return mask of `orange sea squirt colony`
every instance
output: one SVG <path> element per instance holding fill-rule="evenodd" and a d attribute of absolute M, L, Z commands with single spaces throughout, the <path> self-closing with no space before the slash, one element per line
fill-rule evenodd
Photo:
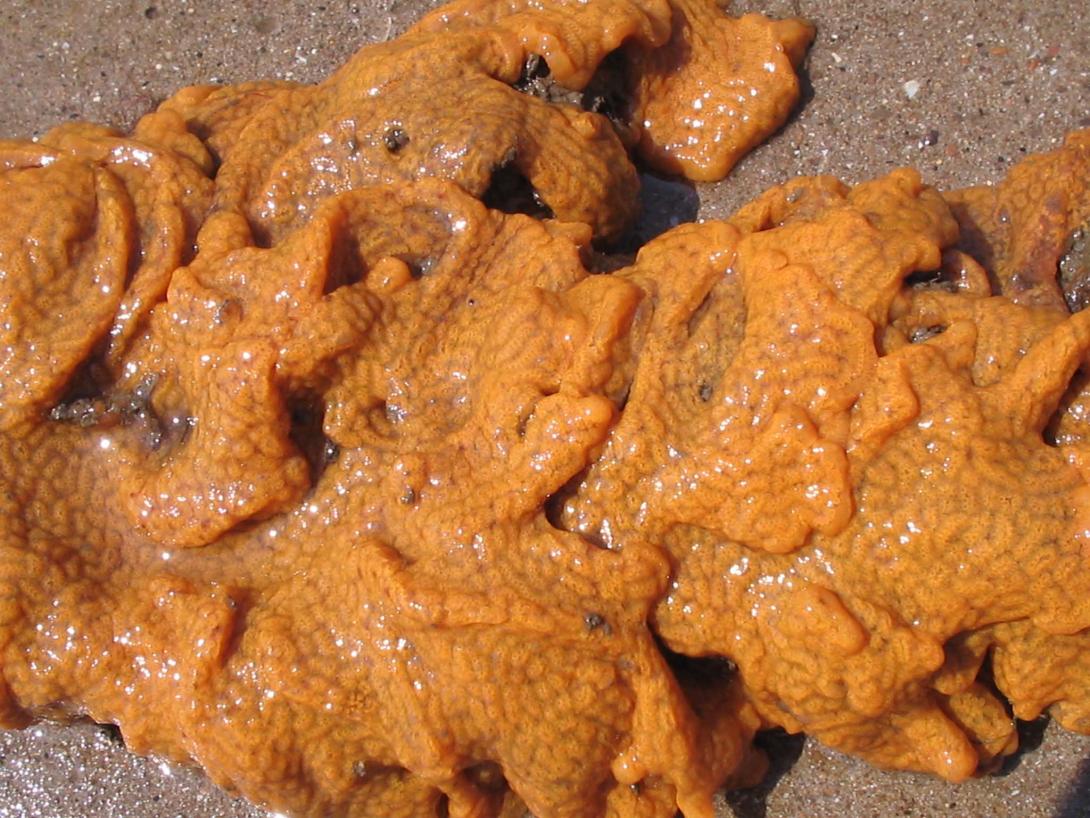
<path fill-rule="evenodd" d="M 0 591 L 0 714 L 7 725 L 84 715 L 119 724 L 129 747 L 201 764 L 218 784 L 296 816 L 610 816 L 711 818 L 714 791 L 756 781 L 764 771 L 754 732 L 780 725 L 882 765 L 964 779 L 1016 748 L 1013 720 L 1049 711 L 1066 727 L 1090 733 L 1090 387 L 1080 369 L 1090 349 L 1090 312 L 1069 313 L 1085 274 L 1056 278 L 1073 233 L 1090 218 L 1090 131 L 1071 135 L 1062 149 L 1027 160 L 1001 186 L 938 194 L 907 169 L 852 188 L 828 178 L 801 178 L 769 191 L 726 221 L 683 225 L 647 243 L 627 265 L 600 255 L 637 217 L 639 182 L 630 151 L 657 169 L 710 180 L 782 123 L 799 95 L 794 70 L 814 32 L 803 22 L 727 17 L 709 0 L 464 0 L 434 12 L 398 40 L 366 48 L 320 86 L 272 82 L 181 90 L 126 135 L 85 123 L 60 126 L 36 143 L 0 141 Z"/>

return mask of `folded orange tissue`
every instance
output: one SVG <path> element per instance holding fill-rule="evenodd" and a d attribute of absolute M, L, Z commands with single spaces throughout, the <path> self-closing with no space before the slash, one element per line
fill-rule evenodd
<path fill-rule="evenodd" d="M 759 781 L 766 764 L 752 737 L 777 725 L 885 766 L 965 779 L 1016 749 L 1015 717 L 1051 712 L 1067 728 L 1090 733 L 1090 388 L 1081 367 L 1090 349 L 1090 314 L 1081 309 L 1088 270 L 1071 266 L 1072 238 L 1090 218 L 1090 132 L 1072 133 L 1061 149 L 1023 161 L 999 187 L 938 193 L 909 169 L 851 187 L 827 177 L 804 177 L 770 190 L 726 220 L 679 225 L 626 256 L 640 202 L 636 162 L 696 180 L 716 179 L 783 123 L 800 96 L 796 71 L 815 32 L 804 21 L 728 16 L 711 0 L 460 0 L 428 15 L 399 39 L 365 48 L 320 85 L 267 82 L 183 89 L 125 134 L 83 122 L 60 126 L 36 142 L 0 141 L 0 714 L 5 725 L 83 716 L 118 724 L 130 748 L 201 765 L 220 786 L 296 816 L 591 817 L 712 818 L 714 792 Z"/>

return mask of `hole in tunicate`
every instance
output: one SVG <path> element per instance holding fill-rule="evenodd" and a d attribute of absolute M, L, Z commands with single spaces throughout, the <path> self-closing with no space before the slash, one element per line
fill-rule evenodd
<path fill-rule="evenodd" d="M 151 406 L 151 397 L 158 380 L 158 375 L 148 375 L 129 390 L 104 392 L 86 378 L 76 378 L 65 398 L 49 411 L 49 420 L 77 426 L 81 428 L 108 428 L 119 425 L 137 427 L 146 446 L 152 450 L 159 449 L 165 434 L 163 425 Z"/>
<path fill-rule="evenodd" d="M 522 66 L 519 79 L 515 82 L 515 87 L 520 90 L 527 90 L 530 84 L 534 81 L 545 77 L 550 74 L 550 70 L 546 60 L 540 55 L 532 53 L 527 57 Z"/>
<path fill-rule="evenodd" d="M 80 398 L 59 404 L 49 412 L 49 420 L 75 425 L 81 428 L 89 428 L 104 425 L 109 418 L 105 408 L 105 403 L 103 399 Z"/>
<path fill-rule="evenodd" d="M 537 54 L 530 54 L 523 64 L 519 79 L 515 82 L 514 87 L 518 91 L 551 103 L 565 103 L 575 106 L 580 105 L 581 93 L 567 88 L 557 82 L 552 76 L 551 70 L 545 58 Z"/>
<path fill-rule="evenodd" d="M 607 636 L 612 635 L 612 627 L 607 618 L 599 612 L 587 612 L 584 616 L 584 623 L 588 632 L 600 632 Z"/>
<path fill-rule="evenodd" d="M 413 278 L 416 279 L 429 275 L 436 265 L 436 259 L 430 256 L 422 257 L 403 255 L 398 255 L 397 257 L 407 265 Z"/>
<path fill-rule="evenodd" d="M 943 333 L 947 327 L 940 325 L 931 325 L 927 326 L 913 328 L 908 335 L 910 343 L 916 344 L 925 342 Z"/>
<path fill-rule="evenodd" d="M 492 174 L 489 186 L 481 197 L 481 201 L 489 208 L 510 214 L 522 214 L 541 219 L 553 218 L 553 212 L 543 201 L 534 187 L 515 165 L 513 161 L 508 161 L 495 169 Z"/>
<path fill-rule="evenodd" d="M 109 723 L 98 724 L 99 735 L 109 743 L 118 746 L 124 746 L 124 742 L 121 730 L 117 725 Z"/>
<path fill-rule="evenodd" d="M 554 77 L 546 59 L 539 54 L 530 54 L 523 64 L 519 78 L 514 84 L 515 89 L 549 103 L 569 105 L 607 117 L 622 140 L 628 147 L 632 147 L 638 137 L 631 127 L 630 83 L 627 73 L 627 60 L 622 49 L 616 49 L 605 57 L 599 64 L 590 80 L 582 90 L 575 90 L 562 85 Z"/>
<path fill-rule="evenodd" d="M 917 290 L 937 290 L 954 293 L 958 291 L 956 283 L 948 279 L 942 270 L 928 270 L 926 271 L 917 271 L 907 276 L 904 282 L 906 287 Z"/>
<path fill-rule="evenodd" d="M 627 74 L 627 60 L 622 50 L 618 49 L 607 55 L 601 62 L 581 95 L 580 104 L 584 109 L 607 117 L 619 130 L 627 128 L 631 117 L 629 91 L 630 83 Z"/>
<path fill-rule="evenodd" d="M 50 420 L 73 423 L 83 426 L 92 426 L 97 424 L 97 414 L 93 423 L 90 419 L 79 423 L 80 416 L 95 409 L 100 415 L 105 409 L 105 396 L 113 380 L 111 373 L 94 357 L 80 364 L 73 373 L 56 405 L 49 413 Z"/>
<path fill-rule="evenodd" d="M 325 413 L 325 403 L 320 397 L 312 395 L 299 395 L 288 399 L 287 406 L 290 418 L 289 437 L 308 463 L 312 483 L 316 482 L 325 469 L 338 459 L 340 452 L 339 447 L 325 435 L 323 428 Z"/>
<path fill-rule="evenodd" d="M 393 154 L 397 154 L 410 144 L 411 139 L 407 132 L 399 126 L 392 126 L 385 131 L 383 135 L 383 143 L 387 151 Z"/>
<path fill-rule="evenodd" d="M 668 665 L 679 678 L 691 683 L 721 683 L 730 678 L 737 670 L 736 664 L 726 656 L 712 655 L 697 657 L 675 652 L 657 637 L 656 642 Z"/>

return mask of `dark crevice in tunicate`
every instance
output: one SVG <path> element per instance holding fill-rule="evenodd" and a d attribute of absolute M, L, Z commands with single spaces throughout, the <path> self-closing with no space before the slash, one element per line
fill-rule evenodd
<path fill-rule="evenodd" d="M 86 369 L 74 380 L 65 397 L 49 411 L 49 419 L 56 422 L 74 425 L 83 428 L 108 428 L 116 426 L 135 426 L 140 427 L 145 444 L 153 451 L 162 445 L 165 434 L 162 423 L 151 405 L 151 397 L 158 380 L 156 375 L 146 376 L 131 389 L 122 391 L 106 391 L 96 385 L 94 377 Z"/>
<path fill-rule="evenodd" d="M 1080 403 L 1080 399 L 1090 385 L 1090 373 L 1083 368 L 1076 372 L 1062 398 L 1056 411 L 1050 419 L 1042 434 L 1044 442 L 1048 445 L 1053 446 L 1067 445 L 1076 441 L 1060 438 L 1059 425 L 1064 416 L 1071 413 L 1075 420 L 1085 422 L 1090 411 L 1090 406 Z"/>
<path fill-rule="evenodd" d="M 361 257 L 358 243 L 350 231 L 344 231 L 338 236 L 331 249 L 328 267 L 328 273 L 324 284 L 323 293 L 327 295 L 341 287 L 356 284 L 364 277 L 367 266 Z"/>
<path fill-rule="evenodd" d="M 1084 225 L 1072 233 L 1066 250 L 1060 259 L 1058 279 L 1068 307 L 1072 312 L 1078 312 L 1090 305 L 1090 226 Z"/>
<path fill-rule="evenodd" d="M 581 93 L 565 87 L 554 80 L 550 68 L 544 57 L 531 53 L 523 64 L 520 76 L 514 85 L 516 90 L 551 103 L 566 103 L 576 106 L 580 105 L 582 97 Z"/>
<path fill-rule="evenodd" d="M 254 219 L 250 219 L 249 224 L 252 242 L 254 247 L 258 249 L 270 249 L 273 245 L 273 240 L 271 232 L 263 225 Z"/>
<path fill-rule="evenodd" d="M 117 725 L 110 723 L 97 724 L 100 735 L 104 738 L 111 744 L 118 746 L 124 746 L 124 742 L 121 730 Z"/>
<path fill-rule="evenodd" d="M 492 174 L 490 184 L 480 199 L 489 208 L 509 214 L 522 214 L 541 219 L 553 218 L 553 212 L 543 201 L 536 190 L 522 172 L 518 169 L 513 161 L 508 161 L 495 169 Z"/>
<path fill-rule="evenodd" d="M 463 773 L 465 777 L 480 789 L 490 793 L 501 794 L 507 790 L 507 783 L 499 764 L 492 762 L 480 762 L 466 768 Z"/>
<path fill-rule="evenodd" d="M 906 287 L 916 290 L 936 290 L 953 293 L 958 292 L 957 284 L 949 279 L 942 270 L 926 270 L 914 272 L 905 278 L 904 283 Z"/>
<path fill-rule="evenodd" d="M 947 327 L 940 325 L 928 325 L 930 326 L 917 327 L 912 329 L 909 334 L 909 341 L 914 344 L 923 343 L 943 333 Z"/>
<path fill-rule="evenodd" d="M 1018 733 L 1019 742 L 1017 751 L 1004 759 L 1002 765 L 994 774 L 1000 777 L 1007 776 L 1020 767 L 1024 758 L 1038 749 L 1044 741 L 1045 732 L 1050 720 L 1047 715 L 1042 715 L 1036 719 L 1029 721 L 1018 719 L 1015 722 Z M 1067 813 L 1057 813 L 1058 818 L 1063 818 Z"/>
<path fill-rule="evenodd" d="M 598 114 L 608 118 L 628 145 L 632 142 L 629 133 L 631 116 L 630 93 L 630 83 L 627 73 L 627 61 L 622 49 L 617 49 L 604 57 L 584 89 L 580 90 L 568 88 L 555 80 L 546 59 L 539 54 L 530 54 L 522 66 L 519 79 L 513 84 L 516 90 L 550 103 L 565 104 Z"/>
<path fill-rule="evenodd" d="M 635 260 L 635 252 L 611 252 L 590 247 L 582 248 L 581 257 L 584 265 L 591 274 L 608 274 L 633 264 Z"/>
<path fill-rule="evenodd" d="M 982 760 L 978 769 L 981 774 L 990 772 L 1000 775 L 1005 775 L 1017 767 L 1020 762 L 1019 757 L 1030 748 L 1020 742 L 1018 748 L 1013 754 L 1005 756 L 1001 755 L 988 761 Z M 991 649 L 985 656 L 977 673 L 975 681 L 1002 702 L 1009 715 L 1011 709 L 1008 701 L 996 683 L 993 670 L 993 659 Z M 958 719 L 951 716 L 947 709 L 947 715 L 952 717 L 956 723 L 960 723 Z M 972 730 L 965 730 L 970 737 L 974 734 Z"/>
<path fill-rule="evenodd" d="M 676 675 L 692 682 L 709 683 L 720 683 L 737 672 L 737 667 L 733 661 L 727 657 L 715 655 L 696 657 L 676 652 L 671 649 L 656 635 L 656 642 L 667 663 Z"/>
<path fill-rule="evenodd" d="M 589 111 L 600 114 L 608 118 L 623 138 L 630 127 L 631 115 L 630 88 L 631 84 L 627 72 L 628 63 L 622 49 L 617 49 L 606 56 L 599 65 L 580 98 L 580 106 Z"/>
<path fill-rule="evenodd" d="M 604 549 L 609 549 L 612 544 L 598 531 L 581 530 L 569 525 L 565 519 L 565 508 L 569 501 L 575 497 L 589 472 L 589 466 L 569 480 L 545 501 L 543 509 L 547 520 L 551 526 L 559 531 L 578 534 L 594 546 Z"/>
<path fill-rule="evenodd" d="M 230 623 L 231 631 L 225 640 L 222 654 L 220 661 L 222 665 L 226 665 L 229 659 L 238 652 L 247 629 L 249 614 L 254 605 L 254 601 L 250 592 L 246 589 L 234 587 L 226 602 L 231 611 Z"/>
<path fill-rule="evenodd" d="M 959 226 L 958 248 L 977 261 L 986 270 L 992 294 L 998 294 L 1001 290 L 1000 285 L 995 273 L 996 254 L 992 246 L 992 241 L 986 228 L 977 222 L 968 206 L 953 200 L 948 205 Z"/>
<path fill-rule="evenodd" d="M 339 458 L 340 448 L 325 435 L 323 427 L 325 414 L 325 403 L 320 397 L 312 395 L 301 395 L 289 399 L 288 408 L 290 419 L 289 437 L 309 464 L 312 485 L 316 482 L 327 467 Z"/>
<path fill-rule="evenodd" d="M 599 631 L 608 636 L 612 634 L 612 627 L 608 620 L 601 614 L 596 612 L 589 612 L 584 615 L 584 623 L 589 633 Z"/>
<path fill-rule="evenodd" d="M 387 151 L 392 154 L 398 154 L 411 143 L 410 135 L 400 126 L 392 126 L 383 133 L 383 143 Z"/>
<path fill-rule="evenodd" d="M 768 770 L 756 786 L 744 789 L 732 789 L 724 792 L 724 799 L 733 815 L 743 818 L 764 818 L 769 812 L 768 800 L 775 791 L 780 780 L 789 773 L 801 757 L 806 741 L 804 734 L 790 734 L 780 728 L 760 731 L 754 739 L 754 746 L 763 751 L 769 762 Z"/>

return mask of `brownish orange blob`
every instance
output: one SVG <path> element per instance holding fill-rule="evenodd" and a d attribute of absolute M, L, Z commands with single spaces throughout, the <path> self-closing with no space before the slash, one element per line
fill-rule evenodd
<path fill-rule="evenodd" d="M 1012 719 L 1051 710 L 1071 729 L 1090 730 L 1086 666 L 1090 652 L 1090 502 L 1083 362 L 1090 347 L 1090 313 L 1069 314 L 1050 276 L 1089 209 L 1086 132 L 1016 171 L 1000 189 L 940 195 L 907 170 L 851 188 L 831 179 L 800 179 L 769 192 L 726 221 L 682 226 L 644 245 L 632 264 L 602 275 L 597 251 L 625 234 L 638 210 L 638 178 L 627 151 L 694 179 L 715 177 L 782 122 L 797 97 L 796 66 L 813 32 L 801 21 L 733 20 L 698 0 L 462 0 L 428 16 L 399 40 L 367 48 L 320 86 L 267 83 L 182 90 L 126 136 L 85 123 L 60 127 L 37 143 L 0 143 L 0 194 L 9 208 L 0 230 L 0 715 L 5 725 L 82 716 L 118 723 L 131 748 L 201 765 L 218 784 L 298 816 L 618 818 L 711 818 L 714 791 L 759 780 L 765 763 L 750 739 L 767 725 L 801 731 L 879 764 L 962 779 L 1015 749 Z"/>
<path fill-rule="evenodd" d="M 992 644 L 999 688 L 1020 715 L 1032 717 L 1051 704 L 1072 714 L 1064 724 L 1079 724 L 1079 663 L 1025 662 L 1018 675 L 1007 669 L 1011 648 L 980 636 L 1000 622 L 1076 646 L 1090 618 L 1086 568 L 1087 495 L 1081 437 L 1048 446 L 1043 434 L 1090 345 L 1090 315 L 1020 304 L 1009 297 L 957 286 L 978 264 L 957 254 L 959 227 L 943 199 L 908 170 L 850 189 L 829 180 L 800 180 L 769 192 L 724 224 L 680 228 L 645 247 L 634 266 L 617 274 L 637 282 L 655 301 L 627 402 L 604 451 L 565 503 L 563 521 L 619 551 L 648 540 L 665 544 L 674 566 L 670 590 L 654 611 L 653 628 L 672 650 L 689 655 L 728 655 L 736 664 L 747 697 L 768 723 L 809 734 L 886 767 L 927 770 L 957 781 L 1017 745 L 1013 722 L 993 690 L 975 681 Z M 1066 175 L 1088 137 L 1077 133 L 1064 150 L 1036 159 L 1035 186 Z M 1040 200 L 1013 194 L 1023 224 L 1046 224 L 1048 232 L 1020 237 L 1064 251 L 1060 232 L 1033 214 Z M 951 644 L 979 643 L 964 667 Z M 1071 194 L 1085 207 L 1086 187 Z M 1016 191 L 1017 173 L 1004 190 Z"/>

